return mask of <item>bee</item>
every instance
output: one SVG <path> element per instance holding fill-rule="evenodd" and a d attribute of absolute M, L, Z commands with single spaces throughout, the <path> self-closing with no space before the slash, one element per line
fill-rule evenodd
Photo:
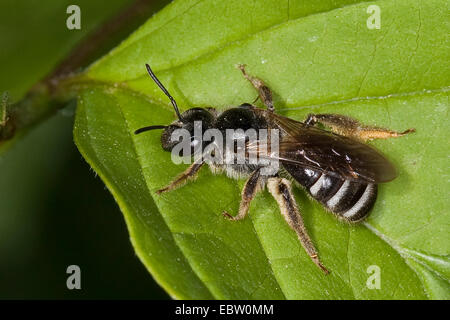
<path fill-rule="evenodd" d="M 292 191 L 292 183 L 299 185 L 314 199 L 338 218 L 347 222 L 356 223 L 367 217 L 376 200 L 378 184 L 393 180 L 397 175 L 394 166 L 378 151 L 364 142 L 375 139 L 383 139 L 402 136 L 415 131 L 415 129 L 398 132 L 383 128 L 363 125 L 357 120 L 348 116 L 333 114 L 309 114 L 305 121 L 301 122 L 276 114 L 271 91 L 261 79 L 252 76 L 247 73 L 244 65 L 237 65 L 243 75 L 258 92 L 258 97 L 267 108 L 263 109 L 248 103 L 222 111 L 211 108 L 191 108 L 180 114 L 176 101 L 157 78 L 147 63 L 148 74 L 170 100 L 178 119 L 168 125 L 154 125 L 141 128 L 135 131 L 136 134 L 155 129 L 162 129 L 161 144 L 164 151 L 172 151 L 177 142 L 170 138 L 176 129 L 185 129 L 189 132 L 192 145 L 215 143 L 199 141 L 194 134 L 194 121 L 201 121 L 203 131 L 210 129 L 217 129 L 225 134 L 226 129 L 277 129 L 279 133 L 278 151 L 276 155 L 269 153 L 269 157 L 274 158 L 280 163 L 279 169 L 268 176 L 261 174 L 263 166 L 251 163 L 245 159 L 245 164 L 225 163 L 226 164 L 208 163 L 213 172 L 224 171 L 232 178 L 246 178 L 238 213 L 234 216 L 224 211 L 223 215 L 234 222 L 245 218 L 249 210 L 250 203 L 257 193 L 266 187 L 278 204 L 281 212 L 288 225 L 295 231 L 302 245 L 312 261 L 325 273 L 330 273 L 319 259 L 318 253 L 308 234 Z M 190 179 L 194 179 L 199 170 L 206 162 L 201 158 L 195 161 L 168 185 L 157 191 L 157 195 L 172 190 L 180 186 Z M 245 155 L 262 154 L 264 150 L 258 144 L 247 142 Z"/>

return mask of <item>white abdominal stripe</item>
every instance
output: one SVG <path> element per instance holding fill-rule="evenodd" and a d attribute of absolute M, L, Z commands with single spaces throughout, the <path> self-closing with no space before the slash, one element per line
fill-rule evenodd
<path fill-rule="evenodd" d="M 355 204 L 349 209 L 345 213 L 341 214 L 345 219 L 357 221 L 365 217 L 365 216 L 371 208 L 373 204 L 374 200 L 374 196 L 376 197 L 377 190 L 376 185 L 372 184 L 367 184 L 366 188 L 363 194 Z"/>
<path fill-rule="evenodd" d="M 377 193 L 377 186 L 374 184 L 356 181 L 346 180 L 330 176 L 322 173 L 319 178 L 307 189 L 313 198 L 314 198 L 320 202 L 332 212 L 349 221 L 355 222 L 363 219 L 368 213 L 375 201 Z"/>

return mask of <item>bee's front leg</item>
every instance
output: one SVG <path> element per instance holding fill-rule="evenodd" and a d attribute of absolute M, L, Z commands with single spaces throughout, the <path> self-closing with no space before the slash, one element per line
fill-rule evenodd
<path fill-rule="evenodd" d="M 237 66 L 242 72 L 244 77 L 253 85 L 256 90 L 258 90 L 259 96 L 259 97 L 269 111 L 273 112 L 274 108 L 271 90 L 267 87 L 263 81 L 258 78 L 248 75 L 245 70 L 245 65 L 241 64 L 237 65 Z"/>
<path fill-rule="evenodd" d="M 314 263 L 327 275 L 329 272 L 320 261 L 314 245 L 308 234 L 294 198 L 291 188 L 291 184 L 288 180 L 281 178 L 276 177 L 268 179 L 267 186 L 269 191 L 278 203 L 281 212 L 289 226 L 295 231 L 302 245 Z"/>
<path fill-rule="evenodd" d="M 376 139 L 386 139 L 394 137 L 399 137 L 415 131 L 413 128 L 406 130 L 403 132 L 399 132 L 388 129 L 364 125 L 357 120 L 353 118 L 346 116 L 334 114 L 310 114 L 304 123 L 310 125 L 315 125 L 316 123 L 320 123 L 330 128 L 334 132 L 341 135 L 358 139 L 358 140 L 365 141 Z"/>
<path fill-rule="evenodd" d="M 158 195 L 164 192 L 170 191 L 180 186 L 184 183 L 189 179 L 195 179 L 197 173 L 204 163 L 202 159 L 201 161 L 195 162 L 190 166 L 181 174 L 174 180 L 168 185 L 165 187 L 156 191 Z"/>
<path fill-rule="evenodd" d="M 258 169 L 252 173 L 250 177 L 246 182 L 242 191 L 242 196 L 241 200 L 238 214 L 234 217 L 224 210 L 223 214 L 228 219 L 235 221 L 242 220 L 247 215 L 251 201 L 260 189 L 261 182 L 260 173 L 260 169 Z"/>

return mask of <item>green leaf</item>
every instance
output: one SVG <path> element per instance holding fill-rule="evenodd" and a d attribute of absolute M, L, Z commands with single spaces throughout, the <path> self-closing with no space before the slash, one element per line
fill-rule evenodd
<path fill-rule="evenodd" d="M 449 5 L 447 1 L 327 1 L 315 2 L 277 1 L 204 1 L 176 1 L 152 18 L 118 47 L 90 68 L 81 80 L 85 87 L 80 96 L 75 126 L 75 140 L 82 154 L 104 181 L 122 208 L 137 254 L 160 284 L 176 298 L 280 299 L 450 299 L 449 221 L 446 171 L 449 165 L 445 147 L 448 143 L 449 130 L 447 124 L 449 77 Z M 367 222 L 356 226 L 344 224 L 307 197 L 303 191 L 296 189 L 296 196 L 308 229 L 324 263 L 333 272 L 327 277 L 311 262 L 294 233 L 284 221 L 275 202 L 265 190 L 252 202 L 249 218 L 235 223 L 223 219 L 221 211 L 237 212 L 243 181 L 235 181 L 203 169 L 195 182 L 159 197 L 154 191 L 165 185 L 187 166 L 172 164 L 169 153 L 162 151 L 157 131 L 135 136 L 132 131 L 145 125 L 170 123 L 175 117 L 166 98 L 146 74 L 144 64 L 149 62 L 160 79 L 185 109 L 194 106 L 214 106 L 221 110 L 255 99 L 256 93 L 234 66 L 239 63 L 246 63 L 250 73 L 263 79 L 274 91 L 277 112 L 301 121 L 309 113 L 337 113 L 353 116 L 365 123 L 400 130 L 415 127 L 417 132 L 402 138 L 373 142 L 377 147 L 391 159 L 398 169 L 399 177 L 392 182 L 380 186 L 378 200 Z M 381 29 L 367 29 L 367 7 L 374 4 L 381 9 Z M 368 266 L 377 265 L 381 273 L 381 289 L 368 289 Z"/>

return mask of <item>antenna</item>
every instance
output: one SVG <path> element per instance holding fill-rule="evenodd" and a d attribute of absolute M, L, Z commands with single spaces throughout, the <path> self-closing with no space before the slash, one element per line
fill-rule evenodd
<path fill-rule="evenodd" d="M 157 129 L 164 129 L 168 126 L 162 125 L 152 125 L 154 126 L 149 126 L 138 129 L 133 133 L 137 134 L 147 131 Z"/>
<path fill-rule="evenodd" d="M 170 100 L 180 121 L 183 122 L 183 118 L 182 118 L 178 108 L 177 104 L 175 100 L 170 94 L 167 90 L 158 79 L 153 72 L 150 67 L 149 64 L 146 64 L 146 67 L 148 72 L 150 76 L 153 80 L 165 94 Z"/>

